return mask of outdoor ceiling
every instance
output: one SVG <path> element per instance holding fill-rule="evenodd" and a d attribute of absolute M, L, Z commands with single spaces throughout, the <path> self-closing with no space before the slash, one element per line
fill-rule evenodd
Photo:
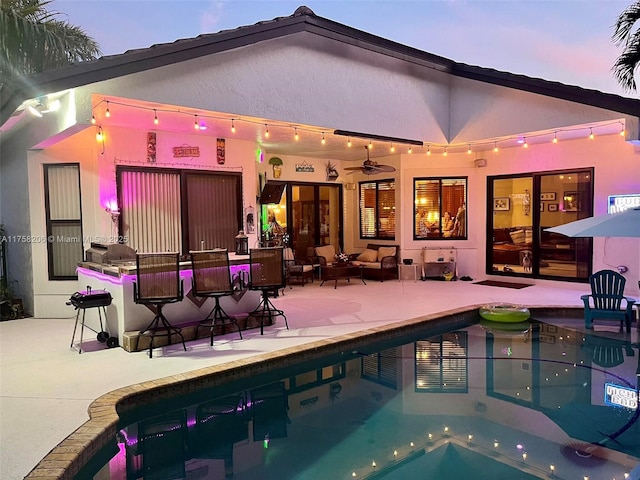
<path fill-rule="evenodd" d="M 288 123 L 269 119 L 202 110 L 110 97 L 108 103 L 110 117 L 106 118 L 107 100 L 102 100 L 95 106 L 93 112 L 97 124 L 107 129 L 110 125 L 133 128 L 145 128 L 149 130 L 204 135 L 229 139 L 234 138 L 258 143 L 263 149 L 271 154 L 287 155 L 334 160 L 361 162 L 367 157 L 363 147 L 371 144 L 370 157 L 374 159 L 394 154 L 407 154 L 410 146 L 414 155 L 425 155 L 429 149 L 433 155 L 442 154 L 445 145 L 426 143 L 422 146 L 336 135 L 332 126 L 315 126 Z M 571 126 L 561 129 L 522 133 L 503 138 L 473 139 L 447 146 L 448 153 L 465 153 L 470 145 L 473 152 L 491 151 L 496 143 L 500 149 L 520 146 L 518 139 L 526 138 L 528 145 L 551 142 L 556 134 L 560 141 L 576 138 L 587 138 L 592 130 L 595 135 L 619 134 L 624 124 L 616 121 Z M 200 125 L 206 125 L 206 129 L 195 130 L 196 117 Z M 154 114 L 158 119 L 158 124 L 154 125 Z M 235 134 L 231 129 L 235 125 Z M 396 151 L 391 151 L 392 145 Z"/>

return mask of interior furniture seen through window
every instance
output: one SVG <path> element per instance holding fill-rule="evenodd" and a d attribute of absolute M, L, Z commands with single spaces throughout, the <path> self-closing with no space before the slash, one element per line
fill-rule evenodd
<path fill-rule="evenodd" d="M 128 245 L 139 252 L 157 252 L 176 251 L 186 255 L 191 250 L 222 248 L 235 251 L 235 237 L 242 228 L 242 207 L 241 174 L 195 170 L 177 170 L 154 168 L 145 169 L 124 167 L 117 167 L 116 175 L 120 209 L 119 227 L 121 236 L 128 238 Z"/>
<path fill-rule="evenodd" d="M 380 239 L 395 240 L 395 217 L 396 213 L 395 190 L 395 181 L 392 179 L 384 180 L 359 182 L 360 194 L 360 238 L 365 239 Z"/>
<path fill-rule="evenodd" d="M 489 177 L 487 188 L 488 194 L 487 273 L 511 276 L 529 276 L 535 278 L 560 278 L 566 280 L 586 281 L 591 273 L 592 243 L 591 238 L 574 238 L 547 232 L 548 228 L 591 216 L 593 212 L 593 169 L 584 169 L 547 173 L 532 173 L 517 175 Z"/>
<path fill-rule="evenodd" d="M 49 280 L 66 280 L 77 279 L 76 267 L 78 263 L 83 261 L 83 247 L 80 180 L 80 169 L 79 164 L 44 164 L 45 205 L 48 265 Z"/>
<path fill-rule="evenodd" d="M 414 240 L 448 239 L 452 238 L 463 239 L 467 238 L 466 219 L 467 178 L 414 178 Z"/>

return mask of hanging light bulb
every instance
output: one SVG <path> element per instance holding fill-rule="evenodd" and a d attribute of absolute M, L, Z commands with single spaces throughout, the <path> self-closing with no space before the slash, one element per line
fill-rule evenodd
<path fill-rule="evenodd" d="M 431 155 L 430 145 L 427 145 L 427 151 L 426 153 L 428 156 Z"/>
<path fill-rule="evenodd" d="M 236 132 L 235 124 L 234 123 L 234 119 L 231 119 L 231 132 L 234 133 Z"/>
<path fill-rule="evenodd" d="M 412 147 L 409 147 L 408 150 L 408 154 L 412 154 Z"/>
<path fill-rule="evenodd" d="M 194 115 L 194 129 L 199 130 L 200 128 L 198 121 L 198 116 L 196 115 Z"/>
<path fill-rule="evenodd" d="M 299 140 L 299 136 L 297 130 L 297 128 L 294 128 L 294 137 L 297 142 Z"/>
<path fill-rule="evenodd" d="M 444 147 L 443 156 L 447 156 L 448 155 L 447 148 L 448 147 Z"/>
<path fill-rule="evenodd" d="M 102 127 L 100 125 L 96 134 L 96 139 L 98 142 L 102 142 L 104 140 L 104 136 Z"/>
<path fill-rule="evenodd" d="M 554 137 L 552 141 L 552 143 L 556 144 L 558 143 L 557 132 L 554 132 Z"/>
<path fill-rule="evenodd" d="M 325 138 L 325 135 L 323 131 L 322 133 L 322 137 L 321 142 L 324 146 L 326 142 Z"/>
<path fill-rule="evenodd" d="M 91 124 L 95 124 L 94 125 L 96 124 L 96 120 L 94 115 L 92 114 L 91 120 Z"/>
<path fill-rule="evenodd" d="M 529 147 L 528 143 L 526 139 L 526 137 L 524 137 L 523 142 L 523 148 L 527 148 Z"/>
<path fill-rule="evenodd" d="M 467 154 L 471 154 L 472 152 L 470 145 L 468 145 Z"/>
<path fill-rule="evenodd" d="M 494 142 L 494 146 L 493 151 L 495 153 L 497 153 L 499 150 L 497 146 L 497 142 Z"/>
<path fill-rule="evenodd" d="M 269 125 L 265 124 L 265 138 L 269 138 L 270 134 L 269 131 L 268 126 Z"/>
<path fill-rule="evenodd" d="M 371 141 L 370 142 L 368 146 L 368 149 L 371 150 L 373 149 L 373 145 Z"/>
<path fill-rule="evenodd" d="M 106 101 L 106 108 L 105 115 L 108 119 L 111 115 L 109 107 L 109 101 Z"/>
<path fill-rule="evenodd" d="M 593 133 L 592 128 L 590 128 L 590 132 L 589 137 L 590 140 L 594 140 L 595 137 Z"/>
<path fill-rule="evenodd" d="M 154 110 L 154 124 L 157 125 L 159 124 L 159 120 L 157 116 L 157 112 L 155 108 Z"/>
<path fill-rule="evenodd" d="M 621 128 L 619 135 L 622 137 L 625 137 L 626 133 L 624 127 L 625 126 L 621 123 L 620 122 Z"/>
<path fill-rule="evenodd" d="M 392 153 L 396 152 L 395 151 L 395 148 L 393 144 L 391 144 L 390 151 Z"/>

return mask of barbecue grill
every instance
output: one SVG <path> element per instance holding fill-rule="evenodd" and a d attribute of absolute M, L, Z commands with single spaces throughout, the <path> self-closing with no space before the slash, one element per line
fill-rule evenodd
<path fill-rule="evenodd" d="M 88 285 L 87 290 L 75 292 L 70 298 L 66 305 L 72 305 L 77 311 L 75 324 L 71 342 L 71 347 L 73 347 L 80 314 L 82 312 L 79 349 L 79 353 L 82 353 L 83 332 L 85 327 L 97 334 L 97 340 L 101 343 L 106 343 L 107 348 L 112 348 L 118 346 L 118 339 L 109 335 L 108 331 L 105 331 L 102 316 L 104 314 L 105 324 L 107 320 L 106 307 L 110 305 L 112 301 L 111 295 L 108 291 L 102 290 L 94 290 Z M 100 322 L 100 331 L 96 330 L 85 324 L 85 314 L 87 308 L 97 308 Z"/>

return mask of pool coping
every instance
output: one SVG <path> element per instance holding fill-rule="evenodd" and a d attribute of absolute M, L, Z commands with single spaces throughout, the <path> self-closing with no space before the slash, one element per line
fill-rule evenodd
<path fill-rule="evenodd" d="M 140 402 L 156 401 L 246 378 L 277 368 L 286 367 L 298 361 L 302 355 L 306 361 L 323 357 L 330 353 L 335 355 L 337 347 L 348 353 L 357 351 L 358 347 L 373 340 L 380 342 L 412 334 L 430 322 L 438 321 L 439 326 L 478 319 L 478 310 L 482 305 L 478 304 L 421 316 L 359 331 L 253 356 L 119 388 L 97 398 L 88 407 L 89 419 L 50 451 L 28 474 L 24 479 L 55 480 L 72 480 L 96 454 L 113 442 L 119 429 L 121 415 L 139 406 Z M 529 306 L 532 313 L 544 315 L 550 313 L 581 318 L 584 308 L 575 306 Z"/>

